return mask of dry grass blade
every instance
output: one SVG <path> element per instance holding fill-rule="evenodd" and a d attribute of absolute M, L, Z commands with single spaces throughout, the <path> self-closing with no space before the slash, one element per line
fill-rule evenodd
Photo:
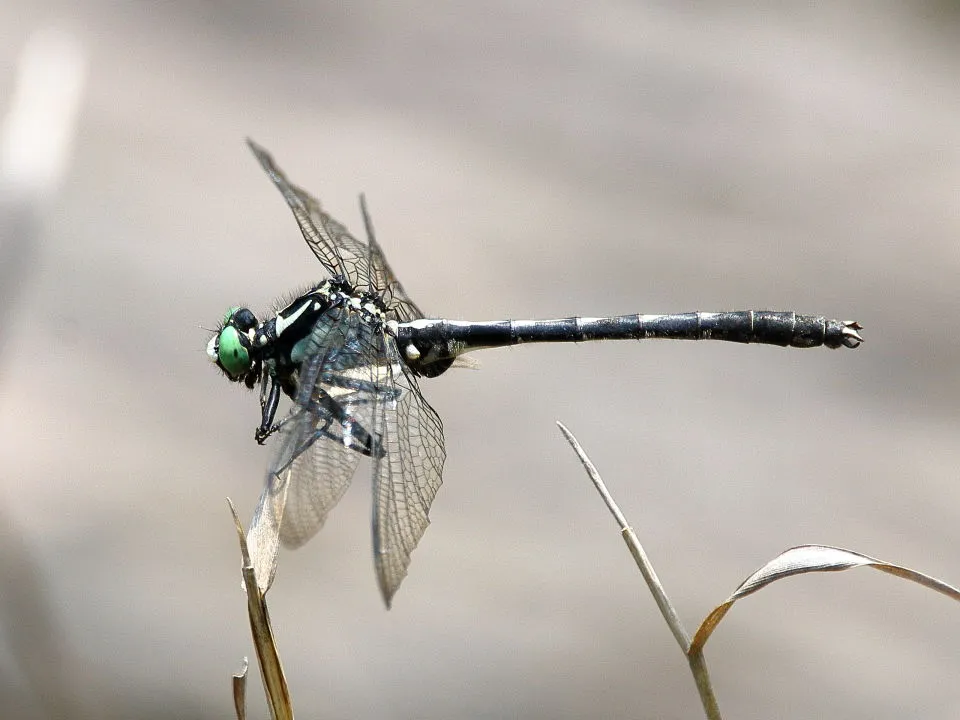
<path fill-rule="evenodd" d="M 621 529 L 621 533 L 627 545 L 652 593 L 657 604 L 682 650 L 686 652 L 691 643 L 678 615 L 670 602 L 656 573 L 636 535 L 627 522 L 625 517 L 606 487 L 599 473 L 574 436 L 562 423 L 558 422 L 557 425 L 578 456 L 592 481 Z"/>
<path fill-rule="evenodd" d="M 252 634 L 271 717 L 275 720 L 293 720 L 293 712 L 288 688 L 271 628 L 264 592 L 261 591 L 251 559 L 245 536 L 234 506 L 228 499 L 238 534 L 243 562 L 242 570 Z"/>
<path fill-rule="evenodd" d="M 870 567 L 918 583 L 960 602 L 960 590 L 937 579 L 911 569 L 883 561 L 845 549 L 816 545 L 805 545 L 786 550 L 747 578 L 725 602 L 715 608 L 704 620 L 696 632 L 691 647 L 691 652 L 701 650 L 717 626 L 736 601 L 763 588 L 776 581 L 791 576 L 813 572 L 835 572 L 858 567 Z"/>
<path fill-rule="evenodd" d="M 248 666 L 248 661 L 245 656 L 240 673 L 234 675 L 232 684 L 233 690 L 234 703 L 237 720 L 246 720 L 246 685 Z"/>
<path fill-rule="evenodd" d="M 721 716 L 704 658 L 700 651 L 691 652 L 689 637 L 677 613 L 669 599 L 655 571 L 632 528 L 628 524 L 625 517 L 614 499 L 606 487 L 598 471 L 572 433 L 562 423 L 557 422 L 558 427 L 581 461 L 588 475 L 618 524 L 625 542 L 644 578 L 662 614 L 681 649 L 688 657 L 688 661 L 707 717 L 711 720 L 720 720 Z"/>

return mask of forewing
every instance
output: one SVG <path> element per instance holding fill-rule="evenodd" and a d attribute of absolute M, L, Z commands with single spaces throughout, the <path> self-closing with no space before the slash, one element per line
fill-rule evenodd
<path fill-rule="evenodd" d="M 367 246 L 352 236 L 345 227 L 324 212 L 318 200 L 289 181 L 268 152 L 248 138 L 247 143 L 265 171 L 280 191 L 294 215 L 309 247 L 332 276 L 345 278 L 353 287 L 366 288 L 370 283 L 370 273 L 368 263 L 369 250 Z"/>
<path fill-rule="evenodd" d="M 391 378 L 392 394 L 381 394 L 374 426 L 381 437 L 385 452 L 374 461 L 374 508 L 373 529 L 375 562 L 380 590 L 388 606 L 407 572 L 411 555 L 429 524 L 429 510 L 442 481 L 442 470 L 445 459 L 442 423 L 438 415 L 422 396 L 415 378 L 401 361 L 394 340 L 385 337 L 384 357 L 389 364 L 385 366 L 385 374 Z"/>
<path fill-rule="evenodd" d="M 371 452 L 375 443 L 370 431 L 376 404 L 367 366 L 377 361 L 369 355 L 375 348 L 368 338 L 379 333 L 362 322 L 358 314 L 344 307 L 336 307 L 320 318 L 300 348 L 304 356 L 299 375 L 300 386 L 296 401 L 281 426 L 275 452 L 248 536 L 258 577 L 262 587 L 269 587 L 274 575 L 280 542 L 289 547 L 299 547 L 315 535 L 349 486 L 360 456 Z"/>
<path fill-rule="evenodd" d="M 280 544 L 279 533 L 288 491 L 291 469 L 279 475 L 268 474 L 265 484 L 247 534 L 247 544 L 260 591 L 265 592 L 271 587 L 275 576 Z"/>
<path fill-rule="evenodd" d="M 381 248 L 377 242 L 364 200 L 361 195 L 361 206 L 368 237 L 368 244 L 359 241 L 339 222 L 324 211 L 319 201 L 304 190 L 290 182 L 265 149 L 248 139 L 248 144 L 263 168 L 279 190 L 294 214 L 307 244 L 332 276 L 345 278 L 358 291 L 380 295 L 386 307 L 388 319 L 405 322 L 424 317 L 418 306 L 412 301 L 391 269 Z"/>
<path fill-rule="evenodd" d="M 248 534 L 248 541 L 258 580 L 263 590 L 269 589 L 275 574 L 280 542 L 289 547 L 299 547 L 315 535 L 324 524 L 327 514 L 339 501 L 350 484 L 360 455 L 332 437 L 332 433 L 319 433 L 329 418 L 295 405 L 281 427 L 274 458 L 267 472 L 265 483 Z"/>
<path fill-rule="evenodd" d="M 322 528 L 328 514 L 338 503 L 350 485 L 361 454 L 343 444 L 343 426 L 334 419 L 325 431 L 316 426 L 312 437 L 305 441 L 310 444 L 300 452 L 292 462 L 292 473 L 282 523 L 280 527 L 280 539 L 284 546 L 295 549 L 308 541 Z M 320 422 L 320 426 L 331 418 L 323 418 Z"/>
<path fill-rule="evenodd" d="M 295 408 L 298 415 L 308 419 L 297 423 L 307 431 L 299 431 L 290 453 L 284 445 L 278 458 L 277 471 L 292 461 L 293 470 L 280 537 L 286 546 L 297 547 L 305 543 L 320 529 L 328 513 L 339 501 L 348 486 L 361 454 L 373 454 L 376 448 L 376 437 L 371 433 L 377 398 L 371 375 L 378 363 L 378 344 L 375 339 L 380 333 L 353 310 L 341 305 L 322 316 L 303 345 L 304 360 L 299 375 L 300 387 Z"/>

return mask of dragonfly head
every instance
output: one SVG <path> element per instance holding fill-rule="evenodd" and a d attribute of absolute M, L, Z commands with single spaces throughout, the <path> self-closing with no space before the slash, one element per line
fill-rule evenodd
<path fill-rule="evenodd" d="M 251 388 L 259 372 L 259 363 L 254 357 L 251 348 L 251 331 L 258 326 L 258 319 L 248 308 L 234 307 L 227 311 L 217 332 L 209 341 L 207 347 L 207 354 L 211 361 L 231 380 L 237 382 L 243 381 Z"/>

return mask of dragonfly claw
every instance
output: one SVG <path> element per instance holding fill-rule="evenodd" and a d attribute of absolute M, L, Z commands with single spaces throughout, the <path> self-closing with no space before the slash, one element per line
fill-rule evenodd
<path fill-rule="evenodd" d="M 863 341 L 863 337 L 857 332 L 863 328 L 857 321 L 844 321 L 842 330 L 843 344 L 849 348 L 857 348 Z"/>

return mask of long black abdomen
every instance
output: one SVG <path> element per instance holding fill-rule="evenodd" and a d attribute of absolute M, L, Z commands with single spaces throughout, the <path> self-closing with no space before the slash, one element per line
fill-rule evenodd
<path fill-rule="evenodd" d="M 791 312 L 757 311 L 734 311 L 721 313 L 699 312 L 664 315 L 628 315 L 603 318 L 573 318 L 542 320 L 510 320 L 494 322 L 473 322 L 442 320 L 419 320 L 399 325 L 397 336 L 401 349 L 412 342 L 422 354 L 436 360 L 483 347 L 498 347 L 534 342 L 576 342 L 598 340 L 637 339 L 721 340 L 730 342 L 755 343 L 804 348 L 821 346 L 855 348 L 862 342 L 859 323 Z"/>
<path fill-rule="evenodd" d="M 717 313 L 700 312 L 666 315 L 635 315 L 593 319 L 575 318 L 560 323 L 571 322 L 572 330 L 579 340 L 610 339 L 618 338 L 649 339 L 716 340 L 745 343 L 756 343 L 803 348 L 822 346 L 833 348 L 858 346 L 862 340 L 857 331 L 861 327 L 855 323 L 833 320 L 818 316 L 797 314 L 793 312 L 753 311 L 733 311 Z"/>

